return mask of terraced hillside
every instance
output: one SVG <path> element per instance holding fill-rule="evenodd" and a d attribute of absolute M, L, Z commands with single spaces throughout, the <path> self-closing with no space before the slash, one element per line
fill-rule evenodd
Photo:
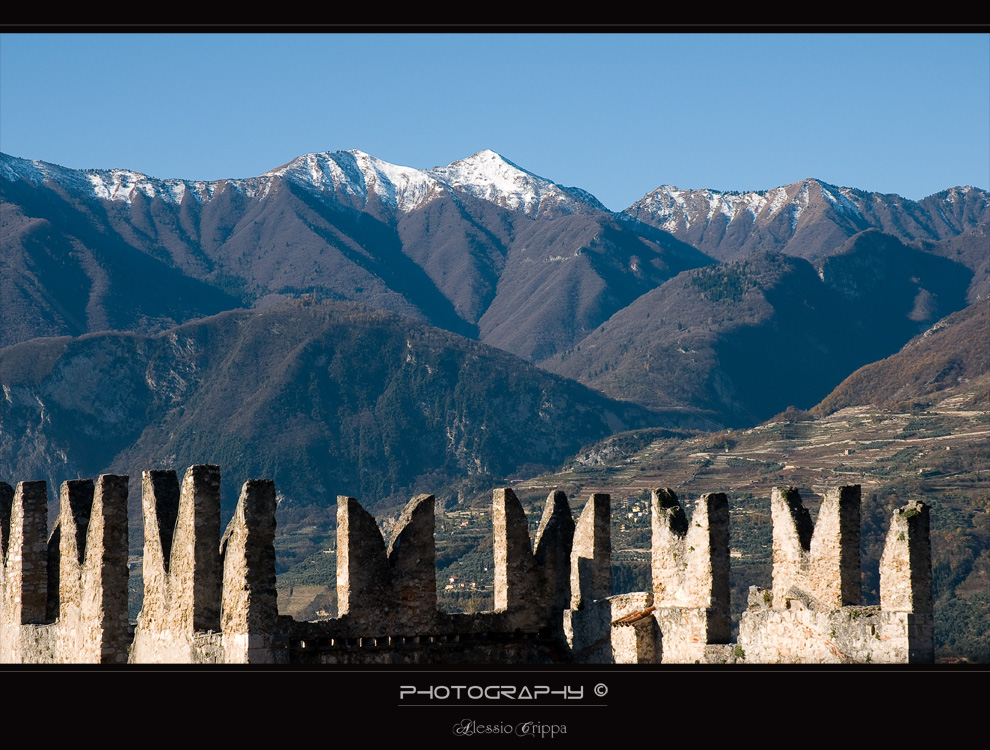
<path fill-rule="evenodd" d="M 779 484 L 798 487 L 813 516 L 825 489 L 844 484 L 860 484 L 863 489 L 863 589 L 867 602 L 879 601 L 878 559 L 891 510 L 914 497 L 932 505 L 938 654 L 990 662 L 990 415 L 985 398 L 990 378 L 983 376 L 946 393 L 929 407 L 906 411 L 890 411 L 867 406 L 848 407 L 821 419 L 793 410 L 753 429 L 698 435 L 685 439 L 663 438 L 652 440 L 650 431 L 620 435 L 596 445 L 559 472 L 518 483 L 515 491 L 535 508 L 548 489 L 560 486 L 580 503 L 590 492 L 609 491 L 613 498 L 613 541 L 617 588 L 648 587 L 649 535 L 648 490 L 660 486 L 671 487 L 683 499 L 694 500 L 705 492 L 723 491 L 729 495 L 732 518 L 732 610 L 741 611 L 749 585 L 770 586 L 772 531 L 769 508 L 770 490 Z"/>
<path fill-rule="evenodd" d="M 743 610 L 749 585 L 770 586 L 772 531 L 769 504 L 770 489 L 781 484 L 798 487 L 814 518 L 823 491 L 842 484 L 860 484 L 863 489 L 863 591 L 867 604 L 879 600 L 878 560 L 892 509 L 915 497 L 932 505 L 938 656 L 990 662 L 990 410 L 985 399 L 990 376 L 983 376 L 941 394 L 933 403 L 902 412 L 865 406 L 849 407 L 822 418 L 792 410 L 753 429 L 712 433 L 679 433 L 656 429 L 627 432 L 602 441 L 574 458 L 557 472 L 511 483 L 527 510 L 534 536 L 546 494 L 556 487 L 566 491 L 575 517 L 591 492 L 610 492 L 613 510 L 613 587 L 616 592 L 648 589 L 650 544 L 649 489 L 664 486 L 672 488 L 682 500 L 695 501 L 702 493 L 720 491 L 729 495 L 732 524 L 732 611 Z M 478 482 L 438 491 L 437 570 L 441 606 L 451 611 L 492 608 L 493 559 L 490 510 L 491 488 Z M 335 560 L 332 537 L 326 538 L 325 550 L 279 577 L 282 611 L 303 618 L 334 615 Z M 391 518 L 380 520 L 387 533 Z"/>

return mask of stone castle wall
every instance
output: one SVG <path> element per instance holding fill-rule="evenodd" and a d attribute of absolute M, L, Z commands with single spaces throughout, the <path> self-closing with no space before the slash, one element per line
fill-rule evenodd
<path fill-rule="evenodd" d="M 929 662 L 933 661 L 931 556 L 928 507 L 915 501 L 894 513 L 881 562 L 881 605 L 862 607 L 859 588 L 859 486 L 829 491 L 813 526 L 796 490 L 778 487 L 771 498 L 774 530 L 772 591 L 753 588 L 733 643 L 729 603 L 729 511 L 725 494 L 702 495 L 690 514 L 669 488 L 652 492 L 652 591 L 612 595 L 610 496 L 592 494 L 575 523 L 564 492 L 550 492 L 535 539 L 531 541 L 525 512 L 511 488 L 494 490 L 495 611 L 472 614 L 447 614 L 437 609 L 433 495 L 420 495 L 409 501 L 388 541 L 356 498 L 337 498 L 337 619 L 303 623 L 278 614 L 275 589 L 275 486 L 269 479 L 245 482 L 235 513 L 223 535 L 220 526 L 220 469 L 214 465 L 191 466 L 180 481 L 174 471 L 144 471 L 141 488 L 144 519 L 144 605 L 133 628 L 127 621 L 127 477 L 112 475 L 63 483 L 58 520 L 47 533 L 47 489 L 43 481 L 0 486 L 0 663 L 296 663 L 307 664 L 758 663 Z"/>

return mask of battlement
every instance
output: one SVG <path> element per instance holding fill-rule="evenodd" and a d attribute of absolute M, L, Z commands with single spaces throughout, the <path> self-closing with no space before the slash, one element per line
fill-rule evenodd
<path fill-rule="evenodd" d="M 50 537 L 47 532 L 48 499 L 46 482 L 20 482 L 14 491 L 8 484 L 0 483 L 0 546 L 4 554 L 0 570 L 0 662 L 81 663 L 100 662 L 125 663 L 130 642 L 127 597 L 127 476 L 101 475 L 95 484 L 90 479 L 63 482 L 60 495 L 60 513 Z"/>
<path fill-rule="evenodd" d="M 860 568 L 860 487 L 854 486 L 830 490 L 823 499 L 815 525 L 795 488 L 775 488 L 771 500 L 773 527 L 773 591 L 751 587 L 748 610 L 741 617 L 738 643 L 749 661 L 778 663 L 807 662 L 884 662 L 921 663 L 934 661 L 931 548 L 928 505 L 915 501 L 894 512 L 881 561 L 881 605 L 861 607 Z"/>
<path fill-rule="evenodd" d="M 712 644 L 728 644 L 731 636 L 729 565 L 729 509 L 726 494 L 704 494 L 696 504 L 690 521 L 673 490 L 668 489 L 652 491 L 652 569 L 654 604 L 660 629 L 664 637 L 663 650 L 665 661 L 686 662 L 706 661 L 706 647 Z"/>
<path fill-rule="evenodd" d="M 774 527 L 772 590 L 752 589 L 736 643 L 731 641 L 728 497 L 722 493 L 704 494 L 689 511 L 669 488 L 652 492 L 652 587 L 647 591 L 612 595 L 610 495 L 591 494 L 575 523 L 564 492 L 549 493 L 534 541 L 522 505 L 510 488 L 493 492 L 494 611 L 474 614 L 448 614 L 437 609 L 434 496 L 421 494 L 408 502 L 387 542 L 374 519 L 355 498 L 340 496 L 337 505 L 337 618 L 303 623 L 278 614 L 275 587 L 275 486 L 269 479 L 244 483 L 233 518 L 220 535 L 220 468 L 203 464 L 189 468 L 180 482 L 174 470 L 145 471 L 142 477 L 144 602 L 135 627 L 127 624 L 127 477 L 112 475 L 62 484 L 59 518 L 48 536 L 46 483 L 0 484 L 0 662 L 431 664 L 472 663 L 570 663 L 931 661 L 933 657 L 931 568 L 928 507 L 916 501 L 895 512 L 881 561 L 881 605 L 861 607 L 859 585 L 859 487 L 842 487 L 827 493 L 814 525 L 794 488 L 775 488 L 771 501 Z"/>
<path fill-rule="evenodd" d="M 142 480 L 142 502 L 145 526 L 143 569 L 145 587 L 144 600 L 134 633 L 129 661 L 177 663 L 202 662 L 246 663 L 275 661 L 274 643 L 278 618 L 275 589 L 276 584 L 274 542 L 276 495 L 272 480 L 250 480 L 244 484 L 233 516 L 221 539 L 220 528 L 220 470 L 216 465 L 199 465 L 188 468 L 180 486 L 174 471 L 145 471 Z"/>
<path fill-rule="evenodd" d="M 337 574 L 338 612 L 369 637 L 397 633 L 429 632 L 437 617 L 434 531 L 435 501 L 433 495 L 418 495 L 403 510 L 387 548 L 374 518 L 353 498 L 340 496 L 337 505 L 337 537 L 338 561 Z"/>

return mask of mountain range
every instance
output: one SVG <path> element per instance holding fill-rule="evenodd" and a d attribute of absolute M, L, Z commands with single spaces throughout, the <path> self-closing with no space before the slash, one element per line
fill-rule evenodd
<path fill-rule="evenodd" d="M 761 192 L 733 193 L 662 186 L 622 212 L 610 212 L 585 189 L 557 185 L 488 150 L 428 171 L 393 165 L 357 150 L 304 155 L 259 177 L 216 181 L 160 180 L 127 170 L 74 170 L 6 155 L 0 156 L 0 301 L 0 375 L 6 397 L 0 405 L 0 475 L 85 473 L 144 462 L 212 461 L 275 474 L 294 496 L 327 502 L 338 492 L 388 494 L 474 472 L 507 476 L 529 465 L 549 466 L 609 432 L 644 426 L 690 429 L 753 425 L 790 406 L 810 408 L 859 367 L 891 355 L 942 318 L 986 296 L 990 286 L 987 245 L 988 194 L 979 188 L 955 187 L 917 202 L 809 180 Z M 317 498 L 290 477 L 317 475 L 336 488 Z M 410 341 L 430 343 L 413 354 Z"/>

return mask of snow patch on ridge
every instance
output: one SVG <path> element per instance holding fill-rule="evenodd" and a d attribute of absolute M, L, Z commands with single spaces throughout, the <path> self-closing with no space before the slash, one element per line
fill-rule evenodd
<path fill-rule="evenodd" d="M 390 164 L 359 150 L 350 150 L 306 155 L 297 159 L 279 173 L 307 186 L 357 196 L 366 203 L 371 194 L 376 195 L 381 202 L 404 211 L 409 211 L 430 200 L 441 187 L 437 181 L 421 170 Z"/>
<path fill-rule="evenodd" d="M 806 181 L 802 183 L 797 194 L 791 203 L 792 207 L 791 224 L 791 232 L 795 231 L 801 214 L 808 205 L 809 201 L 809 183 Z"/>
<path fill-rule="evenodd" d="M 794 232 L 808 206 L 818 201 L 817 195 L 812 196 L 811 187 L 818 186 L 822 197 L 836 212 L 863 220 L 861 205 L 869 195 L 850 188 L 841 188 L 810 178 L 803 181 L 765 191 L 733 192 L 704 189 L 686 190 L 667 185 L 661 186 L 627 209 L 629 216 L 641 211 L 650 215 L 657 226 L 671 233 L 684 232 L 698 225 L 705 227 L 720 214 L 730 223 L 747 212 L 753 221 L 767 222 L 782 212 Z"/>
<path fill-rule="evenodd" d="M 314 187 L 321 191 L 337 192 L 358 197 L 363 200 L 367 200 L 367 190 L 364 177 L 353 156 L 345 152 L 308 154 L 299 157 L 283 166 L 265 173 L 262 178 L 280 177 L 307 186 Z"/>
<path fill-rule="evenodd" d="M 770 216 L 776 215 L 787 203 L 788 198 L 786 190 L 782 187 L 774 189 L 770 192 L 771 198 L 770 198 L 768 207 Z"/>
<path fill-rule="evenodd" d="M 407 167 L 397 166 L 360 152 L 353 151 L 365 175 L 374 174 L 374 190 L 383 200 L 403 211 L 409 211 L 430 201 L 442 188 L 438 181 L 427 172 Z"/>
<path fill-rule="evenodd" d="M 661 227 L 667 231 L 673 232 L 679 228 L 687 229 L 697 222 L 707 224 L 718 214 L 723 215 L 730 222 L 743 213 L 748 211 L 754 218 L 762 212 L 767 203 L 765 194 L 757 192 L 737 193 L 708 190 L 683 190 L 667 185 L 658 188 L 635 205 L 646 210 L 659 220 Z"/>
<path fill-rule="evenodd" d="M 74 170 L 45 162 L 28 160 L 1 154 L 0 159 L 0 174 L 4 179 L 12 181 L 23 179 L 38 186 L 49 180 L 81 192 L 88 191 L 100 199 L 130 203 L 139 193 L 150 199 L 158 197 L 167 202 L 179 204 L 187 193 L 199 201 L 208 200 L 226 185 L 230 185 L 251 195 L 255 192 L 255 180 L 194 181 L 175 179 L 161 180 L 130 170 L 122 169 L 100 170 Z"/>
<path fill-rule="evenodd" d="M 819 183 L 822 195 L 836 211 L 862 218 L 862 213 L 850 197 L 851 191 L 847 188 L 837 188 L 834 186 L 823 183 Z"/>
<path fill-rule="evenodd" d="M 666 217 L 660 226 L 667 231 L 674 232 L 678 227 L 678 214 L 685 229 L 689 229 L 691 225 L 691 217 L 686 196 L 691 194 L 687 191 L 680 190 L 672 186 L 665 185 L 658 188 L 646 198 L 645 204 L 658 219 Z"/>

